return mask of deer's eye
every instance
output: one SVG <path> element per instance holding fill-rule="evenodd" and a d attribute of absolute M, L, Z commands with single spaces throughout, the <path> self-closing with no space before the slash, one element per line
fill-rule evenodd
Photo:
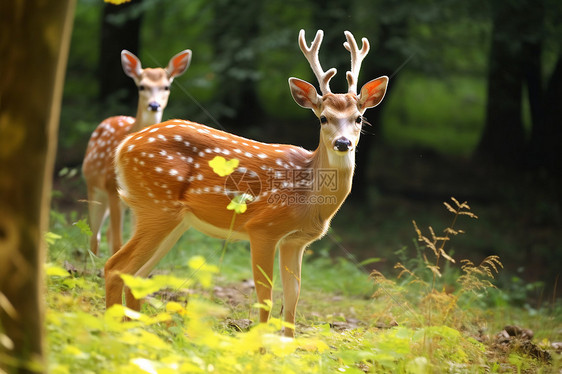
<path fill-rule="evenodd" d="M 362 116 L 358 116 L 355 121 L 357 124 L 361 124 L 362 122 Z"/>
<path fill-rule="evenodd" d="M 170 89 L 170 86 L 168 85 L 166 86 L 164 86 L 164 90 L 167 91 L 171 90 Z"/>
<path fill-rule="evenodd" d="M 139 87 L 139 91 L 144 91 L 145 90 L 145 86 L 144 85 L 140 85 Z"/>
<path fill-rule="evenodd" d="M 326 117 L 325 116 L 321 116 L 320 119 L 321 124 L 326 124 L 328 121 Z"/>

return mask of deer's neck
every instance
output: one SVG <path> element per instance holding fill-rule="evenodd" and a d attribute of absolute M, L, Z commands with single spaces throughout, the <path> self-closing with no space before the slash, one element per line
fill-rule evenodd
<path fill-rule="evenodd" d="M 350 152 L 344 155 L 338 155 L 328 150 L 321 144 L 313 154 L 312 161 L 312 165 L 316 173 L 315 177 L 317 182 L 316 185 L 315 193 L 322 196 L 320 204 L 312 205 L 316 211 L 315 216 L 322 222 L 328 223 L 343 203 L 351 191 L 352 181 L 355 165 L 355 156 L 354 152 Z"/>
<path fill-rule="evenodd" d="M 135 122 L 131 128 L 129 132 L 136 132 L 141 130 L 145 127 L 158 123 L 162 122 L 162 114 L 163 114 L 162 110 L 156 111 L 151 111 L 147 109 L 147 105 L 139 103 L 139 105 L 135 119 Z"/>

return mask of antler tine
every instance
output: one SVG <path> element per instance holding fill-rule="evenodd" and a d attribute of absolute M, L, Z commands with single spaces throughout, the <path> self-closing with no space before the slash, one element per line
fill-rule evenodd
<path fill-rule="evenodd" d="M 304 55 L 308 61 L 320 85 L 320 89 L 323 95 L 330 93 L 329 80 L 336 74 L 337 70 L 334 68 L 329 69 L 328 71 L 324 72 L 319 61 L 318 53 L 323 37 L 323 30 L 318 30 L 316 35 L 309 48 L 307 45 L 305 37 L 305 31 L 301 28 L 299 35 L 299 45 Z"/>
<path fill-rule="evenodd" d="M 362 38 L 362 48 L 359 50 L 358 46 L 354 37 L 352 33 L 348 31 L 345 31 L 345 35 L 347 40 L 344 44 L 344 47 L 350 52 L 351 56 L 351 70 L 346 72 L 346 76 L 348 83 L 349 88 L 347 92 L 357 94 L 357 88 L 359 72 L 361 67 L 362 62 L 365 57 L 369 51 L 370 47 L 368 40 L 366 38 Z"/>

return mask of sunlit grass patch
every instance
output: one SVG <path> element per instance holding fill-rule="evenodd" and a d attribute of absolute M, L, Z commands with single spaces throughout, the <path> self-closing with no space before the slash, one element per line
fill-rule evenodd
<path fill-rule="evenodd" d="M 549 348 L 551 343 L 561 338 L 555 327 L 562 325 L 560 307 L 553 304 L 551 310 L 512 309 L 507 302 L 498 307 L 494 300 L 502 291 L 494 288 L 493 277 L 500 270 L 499 259 L 491 256 L 478 263 L 455 260 L 447 250 L 450 241 L 463 232 L 459 227 L 466 223 L 457 219 L 474 216 L 467 204 L 452 200 L 445 206 L 453 215 L 455 224 L 450 225 L 443 232 L 414 226 L 415 244 L 412 253 L 402 250 L 396 276 L 374 272 L 369 276 L 358 264 L 348 259 L 333 258 L 324 249 L 305 256 L 301 301 L 296 323 L 297 339 L 282 337 L 281 288 L 278 272 L 273 276 L 274 301 L 271 321 L 266 324 L 257 324 L 259 307 L 251 282 L 249 249 L 246 243 L 228 243 L 223 257 L 224 242 L 212 239 L 193 231 L 183 237 L 176 248 L 160 265 L 152 278 L 144 279 L 124 277 L 135 295 L 146 298 L 140 313 L 119 305 L 105 311 L 103 279 L 99 271 L 104 261 L 87 254 L 88 230 L 75 216 L 76 224 L 65 222 L 61 216 L 55 223 L 56 230 L 48 236 L 51 254 L 47 270 L 47 329 L 50 373 L 261 373 L 330 373 L 335 372 L 356 373 L 499 372 L 547 372 L 561 363 L 560 357 Z M 516 336 L 506 337 L 502 330 L 508 323 L 535 330 L 536 338 L 526 343 Z M 551 359 L 537 355 L 552 351 Z"/>

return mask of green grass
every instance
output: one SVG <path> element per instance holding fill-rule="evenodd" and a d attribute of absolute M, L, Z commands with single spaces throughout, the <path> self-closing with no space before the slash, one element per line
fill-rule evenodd
<path fill-rule="evenodd" d="M 257 321 L 258 309 L 254 292 L 245 280 L 251 278 L 248 243 L 229 243 L 222 259 L 223 243 L 193 231 L 186 233 L 174 249 L 157 267 L 155 277 L 143 282 L 132 280 L 130 285 L 139 292 L 167 288 L 148 297 L 140 315 L 119 307 L 104 311 L 104 282 L 99 272 L 104 261 L 87 253 L 88 227 L 77 215 L 65 216 L 53 211 L 49 247 L 47 302 L 47 325 L 50 373 L 185 373 L 208 372 L 350 373 L 511 372 L 552 372 L 561 362 L 560 354 L 554 354 L 550 365 L 513 346 L 500 348 L 494 336 L 506 325 L 516 325 L 535 331 L 533 342 L 539 349 L 548 349 L 550 342 L 560 340 L 561 308 L 560 304 L 548 305 L 541 309 L 517 308 L 510 305 L 510 295 L 488 283 L 492 279 L 478 270 L 485 269 L 477 264 L 467 270 L 450 262 L 441 251 L 441 236 L 432 237 L 427 229 L 420 226 L 420 233 L 411 232 L 416 244 L 412 250 L 399 253 L 402 274 L 394 277 L 375 272 L 370 276 L 350 259 L 332 258 L 322 247 L 304 256 L 302 292 L 297 315 L 297 338 L 293 340 L 281 337 L 281 290 L 278 272 L 274 276 L 274 302 L 270 324 L 247 326 L 247 319 Z"/>

